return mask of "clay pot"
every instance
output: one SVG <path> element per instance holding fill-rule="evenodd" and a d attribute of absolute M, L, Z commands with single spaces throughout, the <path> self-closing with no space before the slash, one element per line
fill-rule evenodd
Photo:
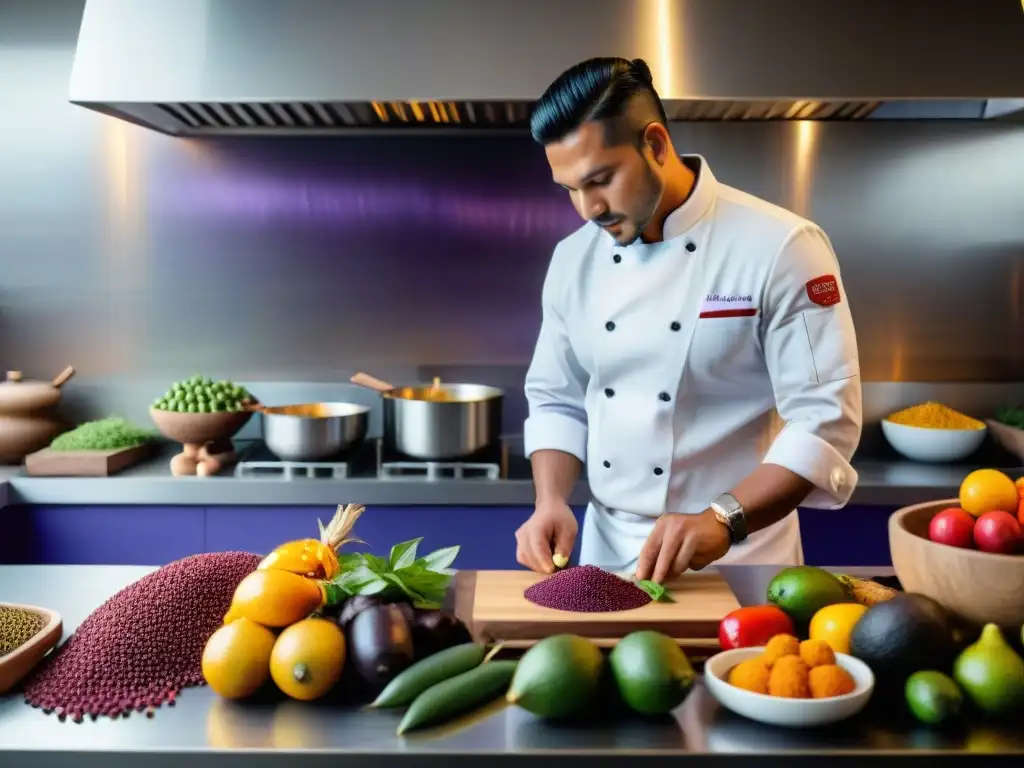
<path fill-rule="evenodd" d="M 67 427 L 54 415 L 61 398 L 61 388 L 75 373 L 74 367 L 69 366 L 51 382 L 24 380 L 20 371 L 9 371 L 5 380 L 0 385 L 0 463 L 11 464 L 21 463 L 25 456 L 48 446 Z"/>

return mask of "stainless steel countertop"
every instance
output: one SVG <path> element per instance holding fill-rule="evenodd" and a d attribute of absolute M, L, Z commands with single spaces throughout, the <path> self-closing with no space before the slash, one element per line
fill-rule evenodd
<path fill-rule="evenodd" d="M 452 767 L 486 758 L 488 763 L 526 765 L 582 765 L 599 757 L 649 764 L 677 765 L 680 759 L 733 756 L 733 761 L 761 766 L 811 764 L 829 751 L 829 763 L 899 756 L 901 764 L 923 756 L 934 762 L 938 755 L 971 757 L 974 752 L 1024 754 L 1024 734 L 985 727 L 944 735 L 868 716 L 832 728 L 814 731 L 785 730 L 756 724 L 722 710 L 700 685 L 673 715 L 654 722 L 622 722 L 561 727 L 542 722 L 516 708 L 495 707 L 456 730 L 451 728 L 403 740 L 393 735 L 398 715 L 287 701 L 250 706 L 221 701 L 207 687 L 185 690 L 174 708 L 162 707 L 151 720 L 137 714 L 123 720 L 72 723 L 30 708 L 17 696 L 0 697 L 0 765 L 9 768 L 67 765 L 144 768 L 184 764 L 197 768 L 212 766 L 328 765 L 361 768 L 385 759 L 387 765 Z M 115 592 L 153 569 L 144 567 L 62 566 L 0 566 L 0 598 L 15 602 L 45 606 L 62 613 L 66 636 L 93 610 Z"/>
<path fill-rule="evenodd" d="M 255 506 L 334 505 L 339 498 L 358 498 L 363 503 L 374 505 L 533 505 L 534 493 L 528 467 L 522 458 L 513 463 L 509 480 L 470 479 L 429 481 L 418 478 L 390 479 L 283 479 L 279 477 L 171 477 L 168 464 L 175 449 L 168 448 L 157 457 L 110 478 L 67 478 L 27 477 L 20 468 L 0 468 L 0 505 L 20 503 L 39 504 L 69 504 L 194 505 L 198 506 L 239 505 Z M 965 475 L 984 464 L 928 464 L 892 459 L 853 460 L 860 479 L 850 504 L 898 506 L 941 498 L 955 497 Z M 570 498 L 571 505 L 585 505 L 590 498 L 586 482 L 580 482 Z M 1024 475 L 1024 468 L 1004 468 L 1015 475 Z"/>

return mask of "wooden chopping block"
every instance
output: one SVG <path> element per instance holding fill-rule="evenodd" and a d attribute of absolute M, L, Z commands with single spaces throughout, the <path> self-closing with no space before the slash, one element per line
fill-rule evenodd
<path fill-rule="evenodd" d="M 512 648 L 528 647 L 539 640 L 555 634 L 572 633 L 587 637 L 599 645 L 610 646 L 629 633 L 638 630 L 654 630 L 673 638 L 683 646 L 712 652 L 718 648 L 717 634 L 720 620 L 740 605 L 723 578 L 715 573 L 688 573 L 666 587 L 674 602 L 652 602 L 640 608 L 624 611 L 593 613 L 559 611 L 538 606 L 528 601 L 523 594 L 526 589 L 546 577 L 527 571 L 460 571 L 456 576 L 455 612 L 478 642 L 502 642 Z"/>
<path fill-rule="evenodd" d="M 144 460 L 154 453 L 155 443 L 148 442 L 139 445 L 120 449 L 88 451 L 57 451 L 47 448 L 28 455 L 25 459 L 26 473 L 31 476 L 110 476 Z"/>

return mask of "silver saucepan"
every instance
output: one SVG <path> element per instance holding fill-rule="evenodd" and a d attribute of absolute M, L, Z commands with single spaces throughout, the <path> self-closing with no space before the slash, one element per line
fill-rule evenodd
<path fill-rule="evenodd" d="M 433 383 L 398 387 L 364 373 L 358 373 L 351 377 L 352 383 L 374 390 L 382 394 L 384 411 L 384 441 L 387 448 L 420 460 L 439 461 L 463 458 L 498 443 L 501 430 L 504 392 L 500 389 L 484 385 L 461 383 L 442 383 L 436 378 Z"/>
<path fill-rule="evenodd" d="M 264 440 L 269 450 L 280 459 L 287 461 L 316 461 L 328 459 L 365 441 L 371 407 L 357 404 L 340 402 L 326 402 L 279 406 L 252 406 L 262 414 Z"/>

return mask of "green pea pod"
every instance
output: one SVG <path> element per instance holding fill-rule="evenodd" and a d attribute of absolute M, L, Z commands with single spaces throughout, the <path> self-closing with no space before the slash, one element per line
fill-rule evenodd
<path fill-rule="evenodd" d="M 398 727 L 397 734 L 401 735 L 414 729 L 446 722 L 464 713 L 483 706 L 500 697 L 506 692 L 516 669 L 517 661 L 488 661 L 471 670 L 437 684 L 420 694 L 412 703 Z"/>

